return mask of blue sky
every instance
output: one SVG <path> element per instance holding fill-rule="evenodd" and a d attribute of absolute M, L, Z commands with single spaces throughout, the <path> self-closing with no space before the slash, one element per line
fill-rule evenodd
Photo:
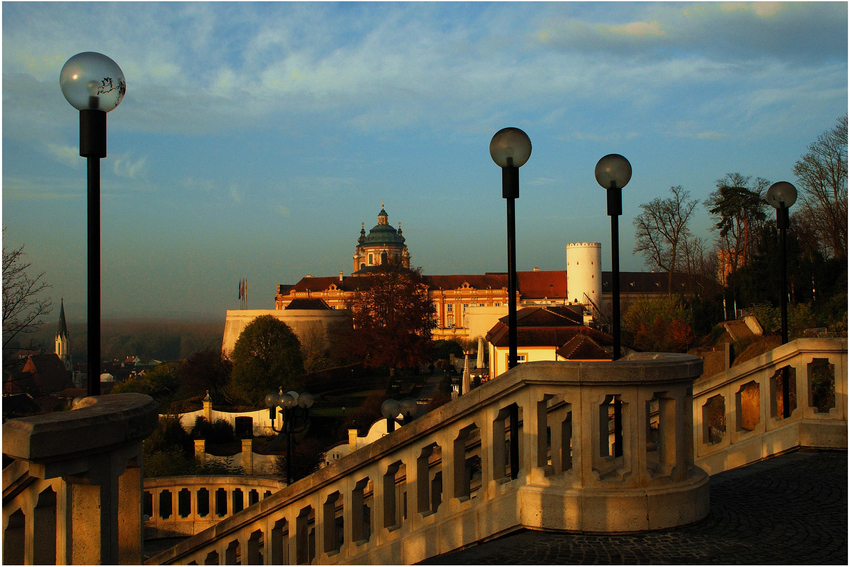
<path fill-rule="evenodd" d="M 238 308 L 237 283 L 249 278 L 249 308 L 273 308 L 275 286 L 311 275 L 349 274 L 361 222 L 374 226 L 383 199 L 393 226 L 401 222 L 414 264 L 430 274 L 505 271 L 505 203 L 501 196 L 501 173 L 487 152 L 491 136 L 506 125 L 524 129 L 532 140 L 533 153 L 520 172 L 520 196 L 516 206 L 518 269 L 565 270 L 565 243 L 585 241 L 603 242 L 603 269 L 610 269 L 610 225 L 603 192 L 592 176 L 597 159 L 616 151 L 631 160 L 634 175 L 624 192 L 624 213 L 620 221 L 622 270 L 645 270 L 642 258 L 634 256 L 634 219 L 642 203 L 668 195 L 670 186 L 681 185 L 702 202 L 727 172 L 794 182 L 793 165 L 819 135 L 848 110 L 848 3 L 320 3 L 54 3 L 2 3 L 3 138 L 3 220 L 6 247 L 25 244 L 34 270 L 44 271 L 56 304 L 64 296 L 69 320 L 85 318 L 86 168 L 78 147 L 78 116 L 59 90 L 58 75 L 66 59 L 82 51 L 99 51 L 117 61 L 127 78 L 127 95 L 109 116 L 108 157 L 102 161 L 103 316 L 206 316 L 224 319 L 224 310 Z M 711 240 L 709 217 L 701 205 L 691 229 Z"/>

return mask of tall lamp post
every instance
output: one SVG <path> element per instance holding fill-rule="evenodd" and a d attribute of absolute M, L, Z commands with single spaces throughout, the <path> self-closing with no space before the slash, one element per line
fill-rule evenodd
<path fill-rule="evenodd" d="M 292 484 L 292 448 L 294 441 L 294 434 L 302 432 L 306 429 L 309 409 L 313 404 L 314 400 L 313 396 L 307 392 L 299 393 L 292 391 L 284 393 L 281 386 L 278 393 L 268 393 L 265 398 L 265 403 L 270 410 L 269 415 L 273 430 L 278 434 L 286 433 L 288 437 L 287 444 L 287 485 Z M 276 410 L 279 406 L 281 410 L 283 424 L 281 430 L 275 429 Z M 299 427 L 295 426 L 298 416 L 296 412 L 299 407 L 302 411 L 303 424 Z"/>
<path fill-rule="evenodd" d="M 88 352 L 87 356 L 88 376 L 87 392 L 89 396 L 100 395 L 101 290 L 100 227 L 100 159 L 106 157 L 107 140 L 106 113 L 117 107 L 126 92 L 126 82 L 120 67 L 110 58 L 96 52 L 84 52 L 71 57 L 65 64 L 60 73 L 60 86 L 64 96 L 72 106 L 80 111 L 80 156 L 87 158 L 88 191 L 87 195 L 88 252 L 87 267 L 88 295 L 87 300 Z"/>
<path fill-rule="evenodd" d="M 489 148 L 491 156 L 495 163 L 502 168 L 502 184 L 503 196 L 507 203 L 507 234 L 508 280 L 509 343 L 508 369 L 512 368 L 518 364 L 517 347 L 517 322 L 516 299 L 517 288 L 516 271 L 515 201 L 519 196 L 519 168 L 526 163 L 531 154 L 532 148 L 530 140 L 524 131 L 513 127 L 509 127 L 501 130 L 493 136 Z"/>
<path fill-rule="evenodd" d="M 612 250 L 612 307 L 613 329 L 613 361 L 621 358 L 620 311 L 620 283 L 618 218 L 622 213 L 622 190 L 630 180 L 632 173 L 631 165 L 626 158 L 618 154 L 609 154 L 599 160 L 595 169 L 595 176 L 597 181 L 607 192 L 607 213 L 611 218 Z"/>
<path fill-rule="evenodd" d="M 781 309 L 781 322 L 782 344 L 788 343 L 787 296 L 787 270 L 786 231 L 790 224 L 789 209 L 795 202 L 797 197 L 796 188 L 790 183 L 782 181 L 772 184 L 767 192 L 765 197 L 768 203 L 777 210 L 777 225 L 780 235 L 781 279 L 780 287 L 781 291 L 780 305 Z M 783 415 L 786 419 L 791 413 L 790 400 L 790 383 L 788 375 L 788 366 L 782 368 L 783 394 Z"/>

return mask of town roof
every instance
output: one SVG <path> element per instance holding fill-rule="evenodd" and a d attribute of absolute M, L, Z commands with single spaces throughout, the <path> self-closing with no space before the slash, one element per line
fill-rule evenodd
<path fill-rule="evenodd" d="M 317 298 L 312 299 L 302 298 L 295 298 L 286 307 L 287 310 L 331 310 L 331 309 L 324 300 Z"/>
<path fill-rule="evenodd" d="M 438 289 L 449 290 L 462 289 L 465 283 L 471 288 L 480 289 L 498 289 L 507 288 L 507 274 L 498 274 L 486 273 L 484 274 L 458 275 L 424 275 L 423 278 L 430 289 Z"/>
<path fill-rule="evenodd" d="M 60 358 L 54 353 L 33 355 L 28 358 L 20 375 L 4 383 L 4 392 L 13 393 L 17 391 L 21 391 L 36 397 L 43 394 L 50 394 L 73 386 L 70 373 L 66 370 Z"/>
<path fill-rule="evenodd" d="M 611 359 L 611 355 L 590 336 L 583 334 L 577 334 L 556 351 L 558 355 L 567 360 L 606 360 Z"/>
<path fill-rule="evenodd" d="M 517 346 L 561 347 L 578 334 L 592 336 L 598 343 L 609 344 L 613 341 L 610 336 L 600 331 L 581 325 L 581 316 L 568 308 L 538 307 L 527 307 L 520 309 L 517 313 Z M 498 347 L 504 347 L 509 346 L 508 325 L 508 317 L 503 317 L 487 333 L 486 340 Z"/>
<path fill-rule="evenodd" d="M 536 270 L 534 271 L 521 271 L 517 272 L 517 285 L 522 297 L 529 299 L 567 299 L 567 271 L 544 271 Z"/>

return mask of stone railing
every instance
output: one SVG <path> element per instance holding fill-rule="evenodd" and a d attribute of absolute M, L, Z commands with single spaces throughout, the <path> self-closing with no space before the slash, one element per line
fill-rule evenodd
<path fill-rule="evenodd" d="M 144 523 L 144 539 L 192 536 L 262 500 L 286 486 L 285 481 L 272 477 L 233 476 L 184 476 L 147 479 L 144 483 L 142 506 Z"/>
<path fill-rule="evenodd" d="M 702 373 L 702 360 L 689 355 L 645 355 L 613 362 L 541 362 L 522 365 L 280 491 L 148 560 L 149 564 L 224 564 L 339 563 L 410 564 L 521 528 L 611 533 L 661 529 L 697 521 L 709 513 L 708 476 L 693 464 L 692 383 Z"/>
<path fill-rule="evenodd" d="M 798 339 L 723 372 L 697 380 L 694 386 L 693 404 L 695 463 L 711 475 L 800 447 L 847 449 L 848 376 L 847 338 L 805 338 Z M 783 375 L 788 375 L 790 387 L 790 415 L 786 418 L 783 403 Z"/>
<path fill-rule="evenodd" d="M 3 453 L 16 460 L 3 470 L 3 564 L 139 564 L 142 559 L 142 440 L 154 430 L 158 422 L 157 405 L 149 396 L 131 393 L 84 398 L 70 411 L 10 420 L 3 424 Z"/>

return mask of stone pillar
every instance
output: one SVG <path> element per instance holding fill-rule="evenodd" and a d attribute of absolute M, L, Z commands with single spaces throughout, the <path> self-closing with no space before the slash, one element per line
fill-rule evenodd
<path fill-rule="evenodd" d="M 204 416 L 208 423 L 212 423 L 212 401 L 208 390 L 206 396 L 203 400 L 203 408 Z"/>
<path fill-rule="evenodd" d="M 253 475 L 253 439 L 242 439 L 241 442 L 242 446 L 241 453 L 242 464 L 245 474 L 249 475 Z"/>
<path fill-rule="evenodd" d="M 140 394 L 120 394 L 85 398 L 77 403 L 72 411 L 9 420 L 3 424 L 3 452 L 12 457 L 28 463 L 30 476 L 41 480 L 62 479 L 56 486 L 56 564 L 139 564 L 141 560 L 142 524 L 141 519 L 142 483 L 141 468 L 133 465 L 141 463 L 142 440 L 154 430 L 158 422 L 157 404 L 148 396 Z"/>
<path fill-rule="evenodd" d="M 143 478 L 140 456 L 138 464 L 134 461 L 127 464 L 124 474 L 119 477 L 119 509 L 118 514 L 119 564 L 135 564 L 142 555 L 143 547 L 142 503 L 143 487 Z M 141 455 L 141 446 L 139 451 Z"/>
<path fill-rule="evenodd" d="M 205 465 L 206 458 L 205 457 L 206 453 L 205 448 L 205 439 L 194 439 L 194 450 L 195 458 L 199 461 L 201 466 Z"/>

